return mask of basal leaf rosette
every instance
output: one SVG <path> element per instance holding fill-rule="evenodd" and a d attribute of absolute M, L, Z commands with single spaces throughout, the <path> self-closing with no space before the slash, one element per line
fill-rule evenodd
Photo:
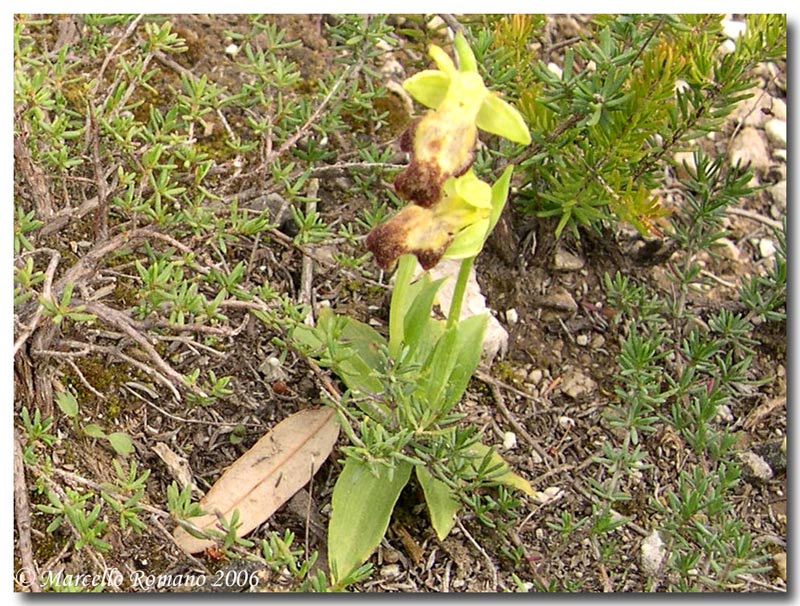
<path fill-rule="evenodd" d="M 518 111 L 487 88 L 478 72 L 474 54 L 461 33 L 455 36 L 454 44 L 460 65 L 458 69 L 444 50 L 432 44 L 428 52 L 440 69 L 423 71 L 406 80 L 403 86 L 415 99 L 432 110 L 411 124 L 400 140 L 401 149 L 411 154 L 411 164 L 395 179 L 395 188 L 400 196 L 425 207 L 435 204 L 441 194 L 441 188 L 448 178 L 463 175 L 472 164 L 478 129 L 498 135 L 519 143 L 528 144 L 531 140 L 527 126 Z"/>
<path fill-rule="evenodd" d="M 448 179 L 443 185 L 441 198 L 429 207 L 413 204 L 404 208 L 392 218 L 374 228 L 367 236 L 366 244 L 380 266 L 384 269 L 390 269 L 402 254 L 414 254 L 425 271 L 436 265 L 443 257 L 461 259 L 477 255 L 498 219 L 506 202 L 512 168 L 508 167 L 493 186 L 477 178 L 471 169 L 461 176 Z"/>

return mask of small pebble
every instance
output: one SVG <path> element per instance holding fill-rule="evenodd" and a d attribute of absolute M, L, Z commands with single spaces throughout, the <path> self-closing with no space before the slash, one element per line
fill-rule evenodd
<path fill-rule="evenodd" d="M 582 269 L 586 263 L 583 258 L 569 251 L 562 247 L 558 247 L 555 252 L 552 264 L 552 268 L 557 271 L 574 271 Z"/>
<path fill-rule="evenodd" d="M 675 83 L 674 88 L 675 93 L 681 93 L 690 90 L 690 85 L 685 81 L 681 79 L 677 79 Z"/>
<path fill-rule="evenodd" d="M 559 424 L 564 430 L 568 431 L 573 428 L 574 428 L 575 424 L 575 420 L 570 417 L 566 416 L 559 416 L 558 421 Z"/>
<path fill-rule="evenodd" d="M 588 335 L 584 334 L 581 334 L 576 337 L 576 343 L 580 346 L 585 346 L 589 343 L 589 339 Z"/>
<path fill-rule="evenodd" d="M 239 47 L 235 44 L 231 43 L 225 48 L 224 53 L 232 57 L 236 55 L 239 51 Z"/>
<path fill-rule="evenodd" d="M 738 247 L 730 239 L 723 237 L 717 240 L 715 250 L 720 256 L 731 261 L 737 262 L 740 258 L 740 252 Z"/>
<path fill-rule="evenodd" d="M 744 166 L 750 165 L 754 172 L 759 170 L 764 171 L 768 169 L 770 162 L 767 142 L 761 132 L 757 129 L 753 127 L 745 127 L 739 133 L 730 143 L 728 151 L 731 164 Z"/>
<path fill-rule="evenodd" d="M 532 369 L 528 375 L 528 381 L 537 386 L 541 381 L 543 377 L 543 371 L 540 369 Z"/>
<path fill-rule="evenodd" d="M 535 493 L 534 500 L 543 505 L 550 503 L 560 498 L 564 493 L 562 489 L 556 486 L 552 486 L 545 489 L 544 491 Z"/>
<path fill-rule="evenodd" d="M 735 21 L 731 19 L 723 19 L 721 22 L 724 34 L 730 39 L 735 40 L 744 34 L 746 30 L 746 23 L 739 21 Z"/>
<path fill-rule="evenodd" d="M 770 109 L 774 118 L 782 121 L 786 121 L 786 111 L 787 113 L 786 103 L 782 99 L 774 97 L 776 98 L 771 98 L 772 103 Z"/>
<path fill-rule="evenodd" d="M 666 554 L 664 543 L 658 531 L 654 529 L 641 543 L 641 558 L 643 570 L 650 577 L 656 576 L 660 572 L 664 562 Z"/>
<path fill-rule="evenodd" d="M 504 433 L 503 440 L 503 447 L 508 450 L 514 449 L 517 444 L 517 438 L 515 433 L 509 431 Z"/>
<path fill-rule="evenodd" d="M 729 406 L 724 404 L 718 406 L 716 416 L 718 420 L 728 423 L 732 423 L 734 421 L 734 417 Z"/>
<path fill-rule="evenodd" d="M 517 310 L 513 308 L 506 310 L 505 314 L 506 320 L 509 325 L 514 325 L 518 323 L 519 318 Z"/>
<path fill-rule="evenodd" d="M 730 39 L 726 39 L 720 46 L 719 49 L 721 53 L 726 55 L 734 53 L 736 49 L 736 45 L 734 41 Z"/>
<path fill-rule="evenodd" d="M 548 70 L 555 74 L 559 79 L 561 79 L 563 74 L 563 70 L 556 63 L 550 62 L 547 66 Z"/>
<path fill-rule="evenodd" d="M 775 255 L 776 249 L 774 242 L 768 238 L 762 238 L 759 242 L 759 252 L 762 258 L 769 258 Z"/>
<path fill-rule="evenodd" d="M 445 22 L 442 18 L 435 14 L 432 18 L 427 21 L 426 26 L 429 30 L 440 32 L 447 32 L 447 26 Z"/>
<path fill-rule="evenodd" d="M 770 194 L 774 202 L 781 208 L 785 209 L 787 204 L 787 185 L 785 180 L 776 184 L 769 189 Z"/>
<path fill-rule="evenodd" d="M 591 347 L 595 349 L 599 349 L 605 345 L 605 339 L 603 335 L 599 334 L 595 334 L 592 338 L 591 343 Z"/>
<path fill-rule="evenodd" d="M 381 568 L 380 573 L 381 577 L 390 580 L 395 579 L 399 577 L 401 573 L 400 566 L 397 564 L 390 564 Z"/>
<path fill-rule="evenodd" d="M 752 480 L 756 480 L 761 482 L 765 482 L 773 477 L 773 472 L 769 465 L 762 457 L 751 451 L 744 451 L 738 455 L 744 466 L 742 471 L 744 476 Z"/>
<path fill-rule="evenodd" d="M 786 552 L 778 552 L 773 557 L 773 561 L 775 568 L 775 570 L 779 577 L 785 581 L 787 580 L 787 556 Z"/>
<path fill-rule="evenodd" d="M 696 172 L 696 166 L 694 156 L 694 152 L 690 151 L 683 151 L 677 152 L 673 155 L 674 162 L 675 160 L 677 174 L 679 178 L 686 178 L 691 173 Z"/>
<path fill-rule="evenodd" d="M 764 128 L 768 138 L 776 147 L 785 148 L 787 143 L 787 124 L 785 120 L 771 119 L 765 123 Z"/>

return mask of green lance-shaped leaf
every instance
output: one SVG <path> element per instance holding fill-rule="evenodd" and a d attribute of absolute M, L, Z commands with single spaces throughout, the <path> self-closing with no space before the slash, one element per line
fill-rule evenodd
<path fill-rule="evenodd" d="M 404 318 L 404 337 L 406 345 L 413 351 L 424 348 L 426 342 L 430 342 L 433 324 L 437 321 L 430 316 L 437 292 L 445 280 L 444 278 L 435 281 L 431 281 L 427 271 L 414 286 L 418 285 L 417 291 Z M 411 294 L 411 288 L 408 293 Z"/>
<path fill-rule="evenodd" d="M 473 469 L 477 472 L 481 464 L 487 462 L 487 469 L 491 469 L 495 470 L 491 475 L 493 480 L 510 487 L 518 489 L 530 497 L 536 494 L 528 480 L 513 472 L 501 455 L 482 443 L 478 442 L 469 448 L 471 453 L 478 456 L 473 463 Z"/>
<path fill-rule="evenodd" d="M 445 413 L 459 401 L 480 361 L 483 338 L 488 318 L 486 314 L 480 314 L 461 321 L 446 330 L 439 340 L 426 365 L 428 376 L 423 393 L 430 407 Z"/>
<path fill-rule="evenodd" d="M 433 477 L 431 473 L 421 466 L 417 466 L 415 470 L 417 478 L 423 490 L 432 525 L 440 541 L 445 539 L 455 525 L 455 517 L 460 507 L 459 501 L 453 496 L 451 488 L 443 482 Z"/>
<path fill-rule="evenodd" d="M 133 442 L 129 435 L 123 432 L 113 432 L 106 436 L 110 444 L 118 454 L 125 456 L 131 454 L 134 450 Z"/>
<path fill-rule="evenodd" d="M 333 490 L 331 515 L 328 531 L 328 557 L 334 586 L 356 570 L 376 550 L 388 527 L 392 512 L 402 490 L 409 480 L 412 465 L 404 462 L 399 463 L 391 476 L 388 469 L 382 468 L 379 475 L 373 475 L 367 465 L 355 459 L 348 458 Z"/>

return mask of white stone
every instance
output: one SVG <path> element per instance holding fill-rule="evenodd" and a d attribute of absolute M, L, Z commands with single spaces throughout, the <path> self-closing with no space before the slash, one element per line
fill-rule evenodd
<path fill-rule="evenodd" d="M 528 375 L 528 381 L 537 386 L 541 381 L 543 377 L 543 371 L 540 369 L 532 369 Z"/>
<path fill-rule="evenodd" d="M 759 87 L 755 86 L 746 92 L 748 96 L 737 103 L 733 111 L 729 117 L 730 120 L 736 123 L 742 123 L 746 126 L 762 127 L 767 119 L 768 115 L 772 110 L 774 99 Z"/>
<path fill-rule="evenodd" d="M 234 56 L 238 53 L 239 49 L 239 47 L 235 44 L 231 43 L 226 47 L 224 51 L 226 55 Z"/>
<path fill-rule="evenodd" d="M 445 315 L 449 309 L 455 285 L 455 280 L 461 264 L 460 260 L 450 259 L 444 259 L 429 271 L 432 280 L 446 278 L 436 296 L 436 302 Z M 508 333 L 494 315 L 489 313 L 487 326 L 483 343 L 483 356 L 490 363 L 497 355 L 504 356 L 508 348 Z M 474 266 L 470 271 L 461 311 L 461 319 L 488 312 L 490 312 L 477 280 Z M 418 273 L 422 273 L 422 268 L 417 266 Z"/>
<path fill-rule="evenodd" d="M 759 252 L 762 258 L 768 258 L 773 257 L 776 251 L 775 243 L 770 239 L 766 238 L 762 238 L 759 242 Z"/>
<path fill-rule="evenodd" d="M 540 492 L 539 491 L 535 492 L 533 499 L 540 505 L 545 505 L 559 499 L 564 493 L 562 489 L 555 486 L 551 486 Z"/>
<path fill-rule="evenodd" d="M 381 577 L 390 580 L 396 579 L 400 576 L 401 572 L 400 566 L 397 564 L 390 564 L 381 568 L 380 573 Z"/>
<path fill-rule="evenodd" d="M 588 335 L 584 334 L 581 334 L 576 337 L 576 343 L 580 346 L 585 346 L 589 343 L 589 339 Z"/>
<path fill-rule="evenodd" d="M 597 386 L 595 381 L 576 369 L 570 368 L 564 372 L 561 385 L 561 392 L 572 399 L 577 399 L 582 396 L 593 392 Z"/>
<path fill-rule="evenodd" d="M 727 423 L 731 423 L 735 420 L 731 410 L 729 406 L 724 404 L 718 406 L 716 416 L 717 420 Z"/>
<path fill-rule="evenodd" d="M 684 80 L 677 79 L 674 86 L 674 90 L 676 94 L 681 93 L 687 91 L 691 88 L 689 84 Z"/>
<path fill-rule="evenodd" d="M 696 166 L 694 156 L 694 152 L 690 151 L 682 151 L 680 152 L 676 152 L 673 156 L 676 166 L 677 174 L 679 178 L 684 178 L 688 177 L 690 173 L 696 173 Z"/>
<path fill-rule="evenodd" d="M 736 49 L 736 45 L 734 41 L 730 39 L 727 39 L 720 45 L 719 50 L 722 54 L 726 55 L 734 53 Z"/>
<path fill-rule="evenodd" d="M 773 118 L 765 123 L 764 128 L 769 140 L 777 147 L 785 148 L 787 143 L 787 123 L 783 120 Z"/>
<path fill-rule="evenodd" d="M 447 26 L 443 19 L 437 15 L 435 15 L 429 19 L 426 24 L 427 28 L 436 32 L 445 31 L 447 30 Z"/>
<path fill-rule="evenodd" d="M 755 127 L 744 127 L 731 143 L 729 149 L 729 156 L 731 164 L 744 166 L 749 165 L 755 171 L 764 171 L 768 169 L 770 160 L 768 152 L 767 143 L 761 133 Z"/>
<path fill-rule="evenodd" d="M 767 481 L 773 477 L 773 472 L 770 466 L 762 457 L 751 451 L 747 451 L 739 454 L 739 457 L 742 463 L 746 465 L 749 472 L 754 478 L 763 481 Z"/>
<path fill-rule="evenodd" d="M 780 208 L 785 209 L 787 204 L 787 191 L 786 189 L 787 185 L 785 180 L 772 186 L 769 190 L 771 196 L 773 200 Z"/>
<path fill-rule="evenodd" d="M 516 325 L 519 319 L 517 310 L 513 308 L 506 310 L 505 314 L 506 320 L 509 325 Z"/>
<path fill-rule="evenodd" d="M 724 34 L 730 39 L 735 40 L 744 34 L 746 30 L 746 23 L 729 19 L 723 19 L 721 22 Z"/>
<path fill-rule="evenodd" d="M 787 111 L 786 104 L 781 98 L 773 97 L 771 100 L 771 104 L 770 109 L 774 118 L 779 120 L 786 121 L 787 117 Z"/>
<path fill-rule="evenodd" d="M 717 240 L 715 244 L 715 251 L 722 257 L 735 262 L 739 261 L 740 257 L 740 250 L 728 237 L 722 237 Z"/>
<path fill-rule="evenodd" d="M 647 576 L 652 577 L 659 574 L 664 563 L 666 552 L 663 541 L 658 530 L 654 529 L 641 543 L 641 556 L 642 568 Z"/>
<path fill-rule="evenodd" d="M 600 334 L 594 334 L 591 340 L 591 348 L 598 349 L 604 346 L 605 342 L 604 336 Z"/>
<path fill-rule="evenodd" d="M 515 448 L 517 444 L 517 438 L 515 433 L 510 431 L 504 433 L 503 438 L 503 446 L 506 450 L 510 450 Z"/>
<path fill-rule="evenodd" d="M 571 430 L 575 425 L 575 420 L 570 417 L 566 416 L 559 416 L 558 421 L 559 425 L 566 431 Z"/>
<path fill-rule="evenodd" d="M 262 374 L 267 382 L 273 382 L 286 379 L 288 375 L 282 367 L 281 361 L 276 356 L 271 356 L 262 362 L 258 369 Z"/>
<path fill-rule="evenodd" d="M 582 269 L 584 266 L 585 262 L 583 258 L 574 254 L 561 246 L 558 246 L 554 254 L 552 268 L 557 271 L 576 271 Z"/>
<path fill-rule="evenodd" d="M 548 70 L 555 74 L 559 79 L 561 79 L 563 75 L 563 71 L 561 67 L 559 67 L 556 63 L 550 62 L 547 66 Z"/>

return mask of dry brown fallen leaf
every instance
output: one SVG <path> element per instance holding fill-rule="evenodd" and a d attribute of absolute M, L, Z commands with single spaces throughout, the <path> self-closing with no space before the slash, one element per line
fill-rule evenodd
<path fill-rule="evenodd" d="M 244 536 L 268 518 L 310 480 L 329 455 L 337 439 L 339 430 L 335 412 L 331 407 L 303 410 L 285 419 L 266 434 L 249 450 L 231 465 L 200 501 L 200 507 L 209 514 L 187 520 L 201 530 L 220 530 L 218 515 L 230 521 L 234 511 L 238 509 L 240 525 L 237 530 L 237 536 Z M 174 532 L 175 541 L 186 553 L 196 553 L 214 545 L 213 540 L 195 538 L 179 526 Z"/>

